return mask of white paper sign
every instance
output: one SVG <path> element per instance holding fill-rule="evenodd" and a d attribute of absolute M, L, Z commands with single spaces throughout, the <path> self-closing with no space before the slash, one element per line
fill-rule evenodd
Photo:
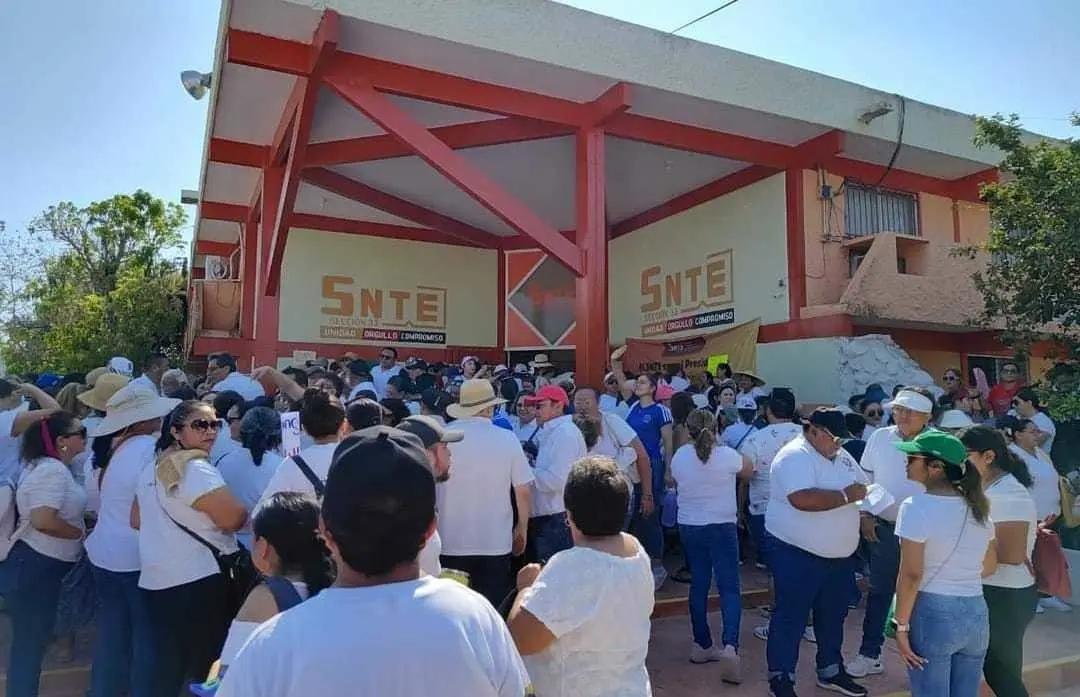
<path fill-rule="evenodd" d="M 281 447 L 283 456 L 290 457 L 299 453 L 301 446 L 301 437 L 300 416 L 299 412 L 292 411 L 280 414 L 282 437 L 282 443 Z"/>
<path fill-rule="evenodd" d="M 886 509 L 892 505 L 895 501 L 894 497 L 885 489 L 880 485 L 875 483 L 870 485 L 867 489 L 867 493 L 865 498 L 860 504 L 860 510 L 873 515 L 879 515 Z"/>
<path fill-rule="evenodd" d="M 305 366 L 308 361 L 313 361 L 317 360 L 317 351 L 294 350 L 292 355 L 293 359 L 293 363 L 299 366 Z"/>

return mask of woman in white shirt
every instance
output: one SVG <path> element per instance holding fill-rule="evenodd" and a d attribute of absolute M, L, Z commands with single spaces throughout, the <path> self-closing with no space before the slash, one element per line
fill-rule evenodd
<path fill-rule="evenodd" d="M 264 490 L 256 509 L 260 507 L 274 494 L 281 491 L 289 491 L 322 496 L 333 454 L 344 433 L 347 424 L 345 408 L 337 397 L 313 388 L 305 391 L 300 415 L 302 428 L 312 439 L 314 444 L 302 450 L 297 456 L 285 458 L 280 464 Z"/>
<path fill-rule="evenodd" d="M 1007 418 L 1003 430 L 1012 441 L 1008 449 L 1026 464 L 1032 479 L 1032 485 L 1029 490 L 1035 503 L 1038 520 L 1050 525 L 1061 512 L 1061 491 L 1059 485 L 1059 475 L 1046 451 L 1038 446 L 1043 433 L 1039 426 L 1029 419 L 1015 419 Z M 1040 613 L 1050 609 L 1062 612 L 1072 612 L 1072 607 L 1062 599 L 1051 596 L 1042 596 L 1038 604 L 1036 611 Z"/>
<path fill-rule="evenodd" d="M 679 531 L 691 576 L 688 600 L 694 639 L 690 659 L 692 663 L 723 662 L 722 680 L 731 683 L 741 682 L 738 652 L 741 611 L 737 522 L 737 477 L 748 478 L 753 474 L 753 464 L 733 449 L 717 442 L 716 418 L 706 410 L 694 410 L 686 419 L 690 442 L 678 449 L 672 458 L 671 473 L 678 490 L 678 517 Z M 722 645 L 714 644 L 707 618 L 707 600 L 714 574 L 719 592 L 723 628 Z"/>
<path fill-rule="evenodd" d="M 907 666 L 912 697 L 977 697 L 990 633 L 988 611 L 983 596 L 982 578 L 994 572 L 997 563 L 988 503 L 977 467 L 968 463 L 965 445 L 954 436 L 931 428 L 909 441 L 894 444 L 907 455 L 907 477 L 924 485 L 926 490 L 905 500 L 899 507 L 895 530 L 901 541 L 901 556 L 895 603 L 896 643 Z"/>
<path fill-rule="evenodd" d="M 93 484 L 100 493 L 98 521 L 85 543 L 98 601 L 98 633 L 94 651 L 89 697 L 108 697 L 121 694 L 131 685 L 145 684 L 151 664 L 151 629 L 143 595 L 138 588 L 140 569 L 138 534 L 129 524 L 138 481 L 143 471 L 154 464 L 157 435 L 163 419 L 180 401 L 159 397 L 141 385 L 130 385 L 117 391 L 104 406 L 106 415 L 93 432 L 94 469 L 89 472 L 87 485 Z"/>
<path fill-rule="evenodd" d="M 271 617 L 315 595 L 332 584 L 334 577 L 334 568 L 328 551 L 319 535 L 319 508 L 314 499 L 294 492 L 280 492 L 273 495 L 254 517 L 251 525 L 253 533 L 252 561 L 264 580 L 252 589 L 231 625 L 221 655 L 221 666 L 227 667 L 256 628 Z"/>
<path fill-rule="evenodd" d="M 653 580 L 650 559 L 635 538 L 621 531 L 631 487 L 614 461 L 607 457 L 587 456 L 573 465 L 563 492 L 574 547 L 554 554 L 544 567 L 532 563 L 519 572 L 517 583 L 519 592 L 508 618 L 510 632 L 532 680 L 537 697 L 646 697 L 652 693 L 646 663 L 654 598 Z"/>
<path fill-rule="evenodd" d="M 221 423 L 210 404 L 185 400 L 171 412 L 163 427 L 156 462 L 141 473 L 131 514 L 131 525 L 140 531 L 138 537 L 141 566 L 139 586 L 143 591 L 153 633 L 153 656 L 149 672 L 151 684 L 131 686 L 133 695 L 176 695 L 188 680 L 202 680 L 220 652 L 230 620 L 226 582 L 217 558 L 239 552 L 234 533 L 244 525 L 247 515 L 244 506 L 231 495 L 221 475 L 207 459 Z"/>
<path fill-rule="evenodd" d="M 983 580 L 983 594 L 989 610 L 990 639 L 984 666 L 984 677 L 997 697 L 1027 697 L 1028 693 L 1022 681 L 1023 653 L 1023 636 L 1034 615 L 1038 597 L 1030 564 L 1038 520 L 1035 502 L 1029 492 L 1032 480 L 1025 464 L 1010 452 L 1001 433 L 987 426 L 977 425 L 964 431 L 960 437 L 968 452 L 968 458 L 979 470 L 990 505 L 990 516 L 994 523 L 996 552 L 998 563 L 996 572 Z"/>
<path fill-rule="evenodd" d="M 231 451 L 222 458 L 217 467 L 234 497 L 244 505 L 250 517 L 282 460 L 279 450 L 282 440 L 280 415 L 268 407 L 258 406 L 246 410 L 240 422 L 239 432 L 241 448 Z M 238 541 L 250 550 L 253 542 L 249 523 L 237 535 Z"/>
<path fill-rule="evenodd" d="M 12 623 L 12 640 L 7 671 L 7 697 L 33 697 L 37 694 L 42 661 L 52 638 L 62 580 L 82 554 L 82 540 L 85 534 L 84 517 L 86 498 L 83 488 L 79 486 L 70 469 L 72 462 L 85 448 L 86 432 L 77 418 L 67 412 L 57 411 L 26 429 L 21 442 L 20 456 L 25 465 L 18 478 L 15 500 L 20 519 L 13 537 L 17 540 L 5 560 L 6 571 L 13 574 L 13 588 L 5 594 Z"/>
<path fill-rule="evenodd" d="M 20 474 L 21 464 L 19 455 L 20 445 L 19 439 L 30 426 L 36 426 L 41 420 L 60 408 L 57 402 L 49 395 L 32 384 L 19 384 L 11 380 L 0 378 L 0 481 L 9 481 L 13 483 Z M 33 410 L 29 409 L 27 400 L 33 400 L 40 407 Z"/>

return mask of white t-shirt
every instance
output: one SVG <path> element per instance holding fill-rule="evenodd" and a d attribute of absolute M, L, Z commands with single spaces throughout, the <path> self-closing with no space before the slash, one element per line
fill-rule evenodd
<path fill-rule="evenodd" d="M 156 439 L 150 435 L 138 435 L 126 439 L 118 446 L 101 477 L 100 502 L 97 524 L 86 540 L 85 545 L 88 558 L 96 567 L 115 572 L 127 572 L 138 571 L 140 567 L 138 532 L 130 527 L 130 514 L 140 476 L 145 468 L 154 464 Z M 87 484 L 98 482 L 99 471 L 93 469 L 88 476 Z"/>
<path fill-rule="evenodd" d="M 1035 455 L 1029 453 L 1014 443 L 1009 446 L 1010 451 L 1026 463 L 1033 480 L 1033 485 L 1029 491 L 1036 505 L 1038 520 L 1044 520 L 1047 516 L 1061 513 L 1061 503 L 1059 483 L 1059 476 L 1049 457 L 1043 449 L 1037 448 Z"/>
<path fill-rule="evenodd" d="M 20 437 L 12 435 L 15 419 L 21 413 L 27 410 L 28 406 L 24 403 L 18 407 L 0 412 L 0 481 L 16 482 L 20 469 Z"/>
<path fill-rule="evenodd" d="M 755 429 L 752 424 L 736 423 L 725 427 L 720 437 L 721 442 L 731 448 L 741 448 L 742 444 L 751 437 Z"/>
<path fill-rule="evenodd" d="M 533 496 L 531 517 L 559 514 L 565 511 L 563 496 L 566 480 L 574 463 L 588 455 L 581 432 L 569 414 L 551 420 L 543 425 L 537 437 L 538 453 L 534 466 Z"/>
<path fill-rule="evenodd" d="M 870 482 L 878 484 L 891 494 L 895 502 L 877 516 L 888 521 L 895 521 L 899 504 L 912 495 L 925 492 L 925 486 L 907 478 L 907 455 L 896 448 L 895 444 L 903 440 L 896 425 L 877 429 L 868 439 L 860 464 L 861 468 L 870 474 Z"/>
<path fill-rule="evenodd" d="M 442 569 L 440 557 L 442 553 L 442 546 L 441 539 L 436 529 L 420 551 L 418 559 L 421 571 L 432 576 L 437 577 L 442 574 Z"/>
<path fill-rule="evenodd" d="M 387 385 L 390 379 L 400 374 L 403 366 L 395 365 L 388 369 L 381 368 L 381 365 L 375 365 L 371 370 L 371 375 L 376 394 L 380 400 L 385 398 Z"/>
<path fill-rule="evenodd" d="M 92 449 L 94 436 L 87 436 L 85 450 L 73 460 L 72 467 L 73 474 L 83 487 L 87 496 L 86 511 L 97 514 L 100 508 L 100 491 L 99 484 L 94 467 L 94 455 Z M 88 416 L 82 419 L 82 424 L 90 434 L 94 433 L 97 426 L 103 421 L 103 417 L 97 416 Z"/>
<path fill-rule="evenodd" d="M 1045 412 L 1038 411 L 1029 418 L 1041 432 L 1049 434 L 1047 441 L 1040 447 L 1047 453 L 1051 453 L 1056 434 L 1056 427 L 1053 421 Z"/>
<path fill-rule="evenodd" d="M 909 498 L 900 505 L 895 529 L 898 537 L 924 544 L 924 568 L 919 590 L 940 595 L 970 597 L 982 595 L 982 566 L 988 547 L 994 535 L 993 521 L 978 523 L 971 515 L 964 499 L 958 496 L 945 496 L 922 493 Z"/>
<path fill-rule="evenodd" d="M 231 437 L 230 430 L 224 423 L 219 430 L 214 442 L 209 453 L 210 462 L 215 466 L 228 454 L 242 448 L 239 442 L 235 440 Z"/>
<path fill-rule="evenodd" d="M 315 489 L 310 481 L 291 458 L 286 458 L 280 462 L 263 491 L 255 507 L 256 509 L 265 504 L 274 493 L 281 492 L 297 492 L 305 494 L 315 495 Z M 302 450 L 299 454 L 319 479 L 325 484 L 334 451 L 337 447 L 337 442 L 317 444 Z"/>
<path fill-rule="evenodd" d="M 782 447 L 801 435 L 803 431 L 802 426 L 788 422 L 769 425 L 750 434 L 739 449 L 754 465 L 754 472 L 749 484 L 749 509 L 751 515 L 765 515 L 770 495 L 770 472 L 773 460 Z"/>
<path fill-rule="evenodd" d="M 152 465 L 144 468 L 139 477 L 136 494 L 140 512 L 139 549 L 141 564 L 139 587 L 150 590 L 161 590 L 189 583 L 219 573 L 218 564 L 210 550 L 179 527 L 179 523 L 214 546 L 222 555 L 238 551 L 235 535 L 217 528 L 206 514 L 191 507 L 196 500 L 209 493 L 226 487 L 225 481 L 217 470 L 205 460 L 197 458 L 187 462 L 184 475 L 174 492 L 167 495 L 156 476 L 156 467 Z"/>
<path fill-rule="evenodd" d="M 529 680 L 505 623 L 483 597 L 454 581 L 423 577 L 418 580 L 358 588 L 331 588 L 261 625 L 231 664 L 218 692 L 218 697 L 349 697 L 357 695 L 376 697 L 436 695 L 443 697 L 524 697 Z"/>
<path fill-rule="evenodd" d="M 784 542 L 824 558 L 844 558 L 853 554 L 859 543 L 859 512 L 856 501 L 828 511 L 804 511 L 794 508 L 789 499 L 789 494 L 806 489 L 842 490 L 856 482 L 865 482 L 866 477 L 856 461 L 842 448 L 833 460 L 829 460 L 816 451 L 805 437 L 801 436 L 781 448 L 772 464 L 770 498 L 766 513 L 766 528 L 769 533 Z"/>
<path fill-rule="evenodd" d="M 1031 558 L 1037 531 L 1037 514 L 1035 502 L 1030 493 L 1013 475 L 1007 474 L 991 484 L 985 492 L 990 504 L 990 516 L 995 524 L 1020 521 L 1028 522 L 1027 557 Z M 1026 564 L 1003 564 L 999 562 L 996 573 L 982 580 L 984 585 L 1008 588 L 1026 588 L 1034 584 L 1034 578 Z"/>
<path fill-rule="evenodd" d="M 654 606 L 654 585 L 649 557 L 640 547 L 634 557 L 620 557 L 585 547 L 574 547 L 555 554 L 542 570 L 535 583 L 523 593 L 522 607 L 539 620 L 557 639 L 537 655 L 525 656 L 525 664 L 539 697 L 646 697 L 652 693 L 645 663 L 651 628 L 650 616 Z"/>
<path fill-rule="evenodd" d="M 222 666 L 229 666 L 254 632 L 260 627 L 261 623 L 250 621 L 244 621 L 233 619 L 230 625 L 225 642 L 220 652 L 220 661 Z M 290 581 L 302 600 L 306 600 L 309 596 L 307 584 L 300 581 Z"/>
<path fill-rule="evenodd" d="M 738 513 L 736 497 L 736 474 L 742 469 L 742 456 L 736 451 L 725 445 L 714 446 L 707 462 L 702 464 L 692 442 L 677 448 L 671 462 L 671 471 L 678 487 L 678 524 L 683 525 L 699 526 L 736 522 Z"/>
<path fill-rule="evenodd" d="M 589 450 L 589 454 L 602 455 L 610 458 L 615 461 L 631 483 L 637 483 L 641 480 L 636 467 L 637 453 L 629 444 L 638 436 L 631 426 L 623 419 L 615 414 L 601 412 L 602 428 L 596 444 Z"/>
<path fill-rule="evenodd" d="M 234 391 L 238 393 L 243 397 L 245 401 L 250 401 L 260 397 L 267 396 L 264 387 L 258 382 L 246 375 L 237 372 L 233 372 L 213 386 L 212 391 L 216 393 L 227 391 Z"/>
<path fill-rule="evenodd" d="M 256 465 L 248 448 L 241 447 L 230 451 L 217 462 L 217 467 L 233 496 L 243 505 L 250 515 L 253 512 L 262 495 L 283 459 L 278 452 L 271 450 L 263 454 L 260 464 Z M 251 531 L 251 520 L 250 516 L 244 527 L 236 533 L 238 541 L 250 550 L 254 546 Z"/>
<path fill-rule="evenodd" d="M 438 525 L 444 555 L 455 556 L 497 556 L 511 553 L 513 533 L 513 515 L 510 499 L 511 488 L 532 483 L 533 475 L 517 437 L 512 432 L 497 426 L 485 417 L 469 417 L 453 421 L 450 429 L 464 433 L 462 441 L 448 444 L 451 457 L 451 472 L 448 480 L 437 485 Z"/>
<path fill-rule="evenodd" d="M 20 474 L 16 490 L 16 503 L 20 516 L 28 517 L 35 508 L 46 507 L 56 509 L 61 520 L 80 529 L 85 529 L 84 519 L 86 496 L 82 487 L 78 485 L 68 466 L 56 459 L 45 457 L 25 467 Z M 40 554 L 66 562 L 76 562 L 82 554 L 83 544 L 81 539 L 63 539 L 46 534 L 29 525 L 20 539 Z"/>
<path fill-rule="evenodd" d="M 519 418 L 515 417 L 510 421 L 514 428 L 514 433 L 520 442 L 526 442 L 538 431 L 540 424 L 535 418 L 526 424 L 521 424 Z M 535 443 L 535 438 L 532 439 Z"/>

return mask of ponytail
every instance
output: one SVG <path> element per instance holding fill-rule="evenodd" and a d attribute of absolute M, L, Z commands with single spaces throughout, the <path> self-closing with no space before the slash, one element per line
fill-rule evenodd
<path fill-rule="evenodd" d="M 95 437 L 91 445 L 91 449 L 93 456 L 93 467 L 97 472 L 98 482 L 99 488 L 106 469 L 110 461 L 114 451 L 113 446 L 114 440 L 119 433 L 115 432 Z"/>
<path fill-rule="evenodd" d="M 955 491 L 961 495 L 968 507 L 974 520 L 980 524 L 985 522 L 989 516 L 989 502 L 982 487 L 982 478 L 977 468 L 969 462 L 964 469 L 948 463 L 944 463 L 946 476 L 952 485 Z"/>
<path fill-rule="evenodd" d="M 693 442 L 694 448 L 698 458 L 703 464 L 707 462 L 717 442 L 716 431 L 716 419 L 709 410 L 697 409 L 689 413 L 686 419 L 686 426 Z"/>
<path fill-rule="evenodd" d="M 1007 445 L 1004 436 L 998 431 L 986 425 L 977 425 L 966 428 L 959 436 L 964 445 L 971 451 L 984 452 L 990 451 L 994 453 L 993 464 L 1005 472 L 1012 475 L 1026 488 L 1031 488 L 1033 484 L 1033 479 L 1025 462 L 1013 454 Z"/>
<path fill-rule="evenodd" d="M 252 532 L 255 538 L 263 538 L 276 552 L 281 564 L 280 575 L 298 574 L 307 586 L 310 597 L 331 585 L 335 575 L 334 567 L 329 553 L 318 532 L 319 507 L 312 499 L 296 492 L 277 492 L 257 512 L 252 522 Z"/>

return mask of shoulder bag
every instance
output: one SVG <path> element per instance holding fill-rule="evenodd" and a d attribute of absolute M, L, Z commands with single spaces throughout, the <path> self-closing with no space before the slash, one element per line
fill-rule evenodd
<path fill-rule="evenodd" d="M 299 454 L 292 456 L 293 460 L 301 472 L 309 481 L 312 485 L 317 497 L 322 498 L 325 491 L 325 484 L 316 474 L 310 466 Z"/>

